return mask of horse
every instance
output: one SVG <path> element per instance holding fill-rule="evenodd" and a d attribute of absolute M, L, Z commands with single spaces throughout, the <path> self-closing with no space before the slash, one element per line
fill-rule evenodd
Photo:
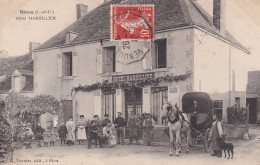
<path fill-rule="evenodd" d="M 190 119 L 189 115 L 185 113 L 181 113 L 178 108 L 176 104 L 174 108 L 170 103 L 168 103 L 166 102 L 162 107 L 161 118 L 166 118 L 166 122 L 168 129 L 169 127 L 170 143 L 170 151 L 169 156 L 173 156 L 174 140 L 174 134 L 175 136 L 176 156 L 178 157 L 181 152 L 181 142 L 182 142 L 181 138 L 181 134 L 184 134 L 184 136 L 186 139 L 186 153 L 189 153 L 189 149 L 190 131 Z"/>

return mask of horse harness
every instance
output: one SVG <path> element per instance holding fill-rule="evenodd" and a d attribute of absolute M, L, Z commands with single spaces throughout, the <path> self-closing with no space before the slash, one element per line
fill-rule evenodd
<path fill-rule="evenodd" d="M 173 113 L 175 112 L 171 109 L 172 110 L 168 110 L 166 117 L 168 118 L 168 123 L 169 121 L 172 125 L 173 124 L 180 120 L 179 115 L 177 114 L 179 114 L 177 109 L 177 113 L 175 115 L 175 119 L 173 120 L 171 120 L 171 115 L 172 111 Z"/>

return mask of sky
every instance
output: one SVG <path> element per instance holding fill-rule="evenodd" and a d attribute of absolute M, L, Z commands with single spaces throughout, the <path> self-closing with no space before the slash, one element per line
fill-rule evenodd
<path fill-rule="evenodd" d="M 26 54 L 29 50 L 29 42 L 37 42 L 42 43 L 65 28 L 76 20 L 76 4 L 80 3 L 87 4 L 89 8 L 89 11 L 103 3 L 103 0 L 0 0 L 0 50 L 6 50 L 10 56 L 16 56 Z M 244 62 L 248 63 L 247 70 L 260 70 L 260 27 L 260 0 L 227 0 L 226 9 L 226 29 L 241 43 L 251 51 L 250 57 Z M 50 10 L 54 12 L 54 14 L 41 14 L 44 16 L 55 16 L 56 20 L 37 21 L 25 20 L 16 20 L 16 17 L 27 16 L 38 16 L 33 14 L 20 14 L 20 10 L 33 11 L 39 11 Z M 213 6 L 213 0 L 196 0 L 199 4 L 211 14 Z"/>

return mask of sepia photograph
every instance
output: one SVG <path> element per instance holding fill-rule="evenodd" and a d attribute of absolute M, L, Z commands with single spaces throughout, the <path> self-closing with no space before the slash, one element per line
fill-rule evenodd
<path fill-rule="evenodd" d="M 246 165 L 260 165 L 260 0 L 254 0 L 52 0 L 0 0 L 0 164 L 9 165 L 160 165 Z"/>

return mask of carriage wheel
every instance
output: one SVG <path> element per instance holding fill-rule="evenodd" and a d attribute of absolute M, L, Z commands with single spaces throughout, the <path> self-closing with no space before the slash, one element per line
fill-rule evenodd
<path fill-rule="evenodd" d="M 196 137 L 191 137 L 191 139 L 189 145 L 191 148 L 195 147 L 198 142 L 199 138 L 198 136 L 194 136 Z"/>
<path fill-rule="evenodd" d="M 199 136 L 195 131 L 191 130 L 191 134 L 189 135 L 191 135 L 189 143 L 189 145 L 191 148 L 195 147 L 199 140 Z"/>
<path fill-rule="evenodd" d="M 205 150 L 208 154 L 210 151 L 210 144 L 209 140 L 210 128 L 209 128 L 206 130 L 204 142 Z"/>

